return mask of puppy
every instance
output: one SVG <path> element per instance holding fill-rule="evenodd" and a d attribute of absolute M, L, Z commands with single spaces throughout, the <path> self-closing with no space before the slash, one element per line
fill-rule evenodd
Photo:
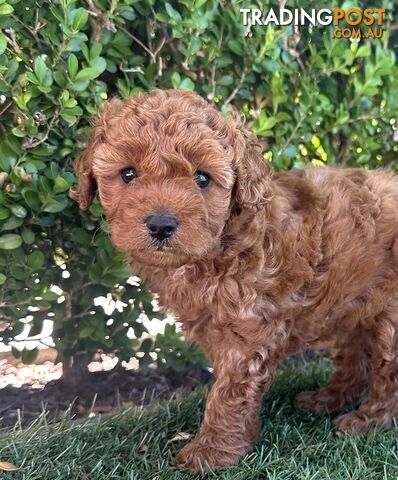
<path fill-rule="evenodd" d="M 80 182 L 70 193 L 83 210 L 88 208 L 98 188 L 114 246 L 129 254 L 132 271 L 146 279 L 163 306 L 170 310 L 183 325 L 186 337 L 197 342 L 210 359 L 216 379 L 208 397 L 203 423 L 197 437 L 181 450 L 176 458 L 178 466 L 198 472 L 234 464 L 247 454 L 258 439 L 260 401 L 273 380 L 278 362 L 282 357 L 310 348 L 329 352 L 337 370 L 319 391 L 301 393 L 297 399 L 297 407 L 316 413 L 333 412 L 362 401 L 358 409 L 337 417 L 338 431 L 363 434 L 373 427 L 387 427 L 398 412 L 398 181 L 390 172 L 355 169 L 318 168 L 276 173 L 264 158 L 254 136 L 244 128 L 237 117 L 222 115 L 194 92 L 173 90 L 155 90 L 149 94 L 139 94 L 124 101 L 114 99 L 105 104 L 97 117 L 87 149 L 77 160 L 76 171 Z"/>

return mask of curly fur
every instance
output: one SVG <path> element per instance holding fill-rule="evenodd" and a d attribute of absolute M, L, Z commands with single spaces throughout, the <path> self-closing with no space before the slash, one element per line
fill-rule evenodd
<path fill-rule="evenodd" d="M 340 431 L 364 434 L 371 428 L 389 426 L 398 410 L 398 301 L 398 181 L 390 172 L 355 169 L 315 168 L 274 174 L 270 164 L 265 162 L 255 138 L 235 116 L 228 117 L 218 112 L 199 96 L 191 92 L 154 90 L 125 100 L 112 100 L 99 112 L 88 148 L 77 161 L 78 186 L 70 193 L 84 209 L 88 207 L 98 187 L 113 242 L 118 249 L 128 252 L 134 272 L 140 271 L 163 306 L 169 309 L 182 324 L 187 338 L 198 342 L 212 363 L 216 379 L 208 398 L 204 420 L 198 436 L 177 455 L 177 465 L 199 472 L 235 463 L 249 451 L 258 438 L 260 401 L 273 379 L 278 361 L 283 357 L 307 348 L 314 348 L 329 352 L 336 365 L 336 372 L 319 391 L 300 393 L 297 406 L 315 413 L 332 412 L 362 401 L 359 408 L 337 418 L 336 423 Z M 144 220 L 150 213 L 161 210 L 174 213 L 180 223 L 177 232 L 163 249 L 149 242 Z M 196 169 L 210 173 L 213 183 L 204 191 L 200 190 L 192 178 Z M 133 165 L 140 176 L 127 186 L 120 178 L 120 170 Z"/>

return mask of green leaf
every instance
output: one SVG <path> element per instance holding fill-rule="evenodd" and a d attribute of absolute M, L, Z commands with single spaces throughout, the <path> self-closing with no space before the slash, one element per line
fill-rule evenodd
<path fill-rule="evenodd" d="M 41 251 L 37 250 L 38 251 L 35 251 L 27 257 L 27 265 L 34 270 L 38 270 L 39 269 L 43 266 L 45 260 L 45 256 L 44 255 Z"/>
<path fill-rule="evenodd" d="M 71 38 L 67 44 L 66 49 L 66 51 L 79 52 L 82 50 L 83 43 L 80 39 L 76 38 Z"/>
<path fill-rule="evenodd" d="M 93 203 L 89 209 L 90 213 L 98 217 L 101 217 L 103 213 L 103 210 L 100 204 L 96 203 Z"/>
<path fill-rule="evenodd" d="M 82 228 L 74 228 L 71 233 L 71 237 L 74 241 L 86 246 L 90 246 L 92 239 L 88 232 Z"/>
<path fill-rule="evenodd" d="M 7 250 L 12 250 L 17 248 L 21 246 L 22 242 L 22 238 L 20 235 L 14 234 L 5 234 L 0 236 L 0 249 Z"/>
<path fill-rule="evenodd" d="M 47 177 L 41 176 L 39 178 L 39 183 L 43 192 L 47 193 L 51 193 L 52 191 L 52 184 Z"/>
<path fill-rule="evenodd" d="M 43 211 L 50 213 L 56 213 L 60 212 L 65 209 L 67 205 L 67 201 L 61 202 L 51 198 L 46 203 L 43 209 Z"/>
<path fill-rule="evenodd" d="M 24 242 L 29 245 L 33 244 L 35 240 L 35 236 L 33 232 L 33 231 L 28 228 L 24 227 L 22 230 L 21 235 Z"/>
<path fill-rule="evenodd" d="M 59 169 L 58 165 L 54 162 L 51 162 L 49 172 L 47 171 L 46 173 L 48 177 L 54 180 L 59 176 Z"/>
<path fill-rule="evenodd" d="M 21 351 L 19 350 L 14 346 L 11 347 L 12 354 L 13 354 L 15 358 L 20 358 L 21 354 Z"/>
<path fill-rule="evenodd" d="M 51 12 L 58 21 L 58 22 L 62 23 L 64 20 L 63 16 L 59 10 L 54 6 L 53 6 L 49 8 Z"/>
<path fill-rule="evenodd" d="M 54 190 L 53 188 L 54 193 L 61 193 L 66 191 L 69 190 L 70 186 L 69 184 L 63 177 L 59 176 L 55 179 L 54 186 Z"/>
<path fill-rule="evenodd" d="M 25 218 L 27 215 L 27 209 L 20 205 L 15 205 L 10 207 L 11 211 L 16 217 L 21 218 Z"/>
<path fill-rule="evenodd" d="M 79 336 L 82 338 L 87 338 L 92 336 L 92 335 L 95 331 L 96 330 L 94 326 L 90 325 L 85 325 L 87 326 L 83 326 L 79 331 Z"/>
<path fill-rule="evenodd" d="M 286 155 L 287 157 L 291 158 L 295 158 L 298 152 L 296 147 L 294 145 L 290 145 L 286 147 L 282 153 Z"/>
<path fill-rule="evenodd" d="M 84 68 L 78 72 L 75 78 L 75 79 L 78 83 L 78 81 L 92 80 L 96 78 L 99 74 L 96 68 Z"/>
<path fill-rule="evenodd" d="M 69 75 L 72 80 L 74 79 L 78 71 L 78 67 L 79 67 L 77 58 L 72 52 L 69 56 L 68 61 L 68 71 Z"/>
<path fill-rule="evenodd" d="M 18 280 L 25 281 L 28 275 L 28 271 L 25 268 L 14 264 L 10 268 L 10 272 L 13 277 Z"/>
<path fill-rule="evenodd" d="M 260 136 L 264 136 L 269 134 L 273 127 L 278 123 L 278 119 L 275 117 L 268 117 L 266 116 L 266 112 L 262 109 L 259 116 L 256 120 L 254 124 L 254 129 L 256 134 Z"/>
<path fill-rule="evenodd" d="M 35 302 L 33 302 L 37 305 L 32 305 L 39 307 L 41 309 L 47 310 L 51 308 L 51 304 L 43 299 L 38 299 L 40 300 L 35 300 Z"/>
<path fill-rule="evenodd" d="M 265 120 L 261 125 L 261 130 L 269 130 L 273 128 L 276 124 L 277 123 L 277 119 L 275 117 L 271 117 L 266 119 Z"/>
<path fill-rule="evenodd" d="M 6 208 L 4 207 L 0 207 L 0 220 L 4 220 L 8 218 L 10 215 L 10 211 Z"/>
<path fill-rule="evenodd" d="M 25 323 L 19 321 L 15 323 L 14 323 L 12 327 L 13 335 L 14 337 L 20 335 L 23 331 L 25 327 Z"/>
<path fill-rule="evenodd" d="M 73 90 L 78 91 L 76 92 L 81 92 L 85 91 L 88 87 L 89 83 L 89 80 L 85 80 L 83 81 L 78 81 L 80 82 L 75 81 L 72 86 Z"/>
<path fill-rule="evenodd" d="M 191 55 L 195 55 L 200 49 L 202 45 L 200 38 L 193 36 L 192 36 L 190 40 L 190 51 Z"/>
<path fill-rule="evenodd" d="M 37 57 L 35 60 L 34 65 L 34 71 L 36 76 L 39 81 L 39 84 L 44 84 L 46 77 L 46 76 L 48 69 L 44 61 L 41 57 Z"/>
<path fill-rule="evenodd" d="M 31 189 L 27 189 L 22 191 L 22 195 L 24 198 L 27 205 L 33 210 L 39 210 L 41 206 L 41 204 L 38 193 L 37 191 Z"/>
<path fill-rule="evenodd" d="M 181 81 L 181 77 L 179 73 L 178 72 L 174 72 L 171 77 L 171 80 L 173 88 L 178 89 L 180 85 Z"/>
<path fill-rule="evenodd" d="M 186 78 L 180 83 L 179 88 L 181 89 L 185 89 L 194 90 L 195 86 L 194 82 L 189 78 Z"/>
<path fill-rule="evenodd" d="M 224 75 L 217 79 L 217 83 L 218 85 L 227 86 L 231 86 L 233 83 L 233 77 L 230 75 Z"/>
<path fill-rule="evenodd" d="M 24 219 L 13 216 L 10 216 L 2 226 L 2 230 L 4 231 L 9 230 L 14 230 L 21 226 L 23 224 L 23 220 Z"/>
<path fill-rule="evenodd" d="M 37 219 L 39 224 L 42 226 L 46 228 L 50 227 L 54 225 L 54 221 L 53 217 L 46 215 L 40 215 Z"/>
<path fill-rule="evenodd" d="M 71 25 L 73 30 L 78 31 L 82 29 L 86 24 L 88 20 L 88 11 L 83 8 L 79 8 L 73 12 L 73 18 L 72 23 Z"/>
<path fill-rule="evenodd" d="M 7 277 L 4 274 L 0 273 L 0 285 L 3 285 L 6 281 Z"/>
<path fill-rule="evenodd" d="M 24 348 L 21 355 L 22 362 L 25 364 L 32 364 L 35 360 L 37 356 L 38 352 L 38 349 L 36 348 L 29 350 L 25 348 Z"/>
<path fill-rule="evenodd" d="M 169 16 L 173 21 L 177 22 L 181 21 L 181 16 L 179 12 L 173 8 L 170 4 L 166 2 L 165 5 L 165 6 L 167 13 Z"/>
<path fill-rule="evenodd" d="M 243 56 L 244 54 L 242 43 L 242 41 L 237 39 L 233 39 L 228 42 L 228 47 L 236 54 L 240 56 Z"/>
<path fill-rule="evenodd" d="M 15 136 L 20 137 L 25 137 L 27 134 L 27 132 L 22 131 L 20 128 L 16 127 L 15 126 L 12 130 L 12 132 Z M 17 104 L 19 103 L 17 102 L 16 102 Z"/>
<path fill-rule="evenodd" d="M 12 13 L 13 13 L 14 10 L 12 6 L 8 4 L 1 4 L 0 7 L 0 15 L 8 15 Z"/>
<path fill-rule="evenodd" d="M 50 302 L 57 300 L 59 297 L 60 296 L 56 293 L 50 290 L 41 295 L 43 299 L 44 299 Z"/>
<path fill-rule="evenodd" d="M 97 42 L 92 45 L 90 49 L 90 59 L 93 60 L 100 55 L 103 47 L 101 43 Z"/>
<path fill-rule="evenodd" d="M 110 267 L 107 271 L 107 273 L 119 279 L 128 279 L 131 275 L 131 269 L 126 265 L 117 265 Z"/>
<path fill-rule="evenodd" d="M 152 339 L 148 338 L 147 338 L 143 340 L 140 346 L 140 351 L 146 353 L 150 352 L 153 346 L 153 342 Z"/>
<path fill-rule="evenodd" d="M 102 57 L 96 57 L 96 58 L 92 60 L 90 64 L 92 68 L 93 68 L 97 71 L 98 75 L 99 75 L 105 71 L 107 64 L 106 60 Z"/>
<path fill-rule="evenodd" d="M 365 46 L 361 46 L 357 51 L 355 55 L 356 58 L 366 57 L 370 56 L 371 52 L 371 48 L 370 45 L 363 45 Z"/>
<path fill-rule="evenodd" d="M 167 24 L 169 20 L 169 17 L 166 15 L 160 12 L 161 13 L 156 13 L 156 18 L 159 22 Z"/>
<path fill-rule="evenodd" d="M 4 34 L 0 32 L 0 55 L 3 54 L 6 49 L 7 45 L 7 38 Z"/>
<path fill-rule="evenodd" d="M 14 101 L 16 102 L 18 106 L 21 110 L 25 109 L 27 104 L 30 100 L 32 96 L 32 92 L 28 91 L 23 93 L 22 93 L 14 97 Z"/>

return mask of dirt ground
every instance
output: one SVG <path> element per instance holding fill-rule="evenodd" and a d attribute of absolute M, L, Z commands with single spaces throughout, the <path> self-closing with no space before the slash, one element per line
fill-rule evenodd
<path fill-rule="evenodd" d="M 153 370 L 143 373 L 133 369 L 120 371 L 110 370 L 103 370 L 113 366 L 111 359 L 90 364 L 91 370 L 87 377 L 87 381 L 72 389 L 64 385 L 61 377 L 62 373 L 62 365 L 48 360 L 38 365 L 29 365 L 17 364 L 11 359 L 3 358 L 0 362 L 0 429 L 12 427 L 17 423 L 27 426 L 41 414 L 45 408 L 48 413 L 48 418 L 56 418 L 69 409 L 72 418 L 79 418 L 101 413 L 109 413 L 132 406 L 146 404 L 155 398 L 159 399 L 170 397 L 180 386 L 187 395 L 199 384 L 206 383 L 211 377 L 210 372 L 197 365 L 192 365 L 179 373 L 169 369 L 161 373 Z"/>
<path fill-rule="evenodd" d="M 56 351 L 50 348 L 40 351 L 35 365 L 24 365 L 10 354 L 0 353 L 0 429 L 8 429 L 18 423 L 24 426 L 28 425 L 46 409 L 48 419 L 56 419 L 69 410 L 68 414 L 73 420 L 93 415 L 110 413 L 133 406 L 139 406 L 147 404 L 154 399 L 168 398 L 180 387 L 187 396 L 197 385 L 206 383 L 213 377 L 209 370 L 197 365 L 189 365 L 180 373 L 169 368 L 162 372 L 151 369 L 146 372 L 139 371 L 136 359 L 122 364 L 125 369 L 119 370 L 113 369 L 118 360 L 104 354 L 98 355 L 95 360 L 89 364 L 89 373 L 85 382 L 74 388 L 66 387 L 62 380 L 62 363 L 55 364 Z M 280 367 L 300 364 L 303 360 L 310 361 L 318 357 L 315 352 L 308 350 L 302 354 L 289 357 L 281 362 Z"/>

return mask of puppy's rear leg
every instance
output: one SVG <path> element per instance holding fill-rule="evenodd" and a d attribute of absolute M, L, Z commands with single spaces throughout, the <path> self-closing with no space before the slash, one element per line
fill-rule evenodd
<path fill-rule="evenodd" d="M 371 358 L 372 372 L 372 381 L 367 399 L 356 411 L 348 413 L 337 418 L 336 423 L 338 430 L 345 432 L 363 434 L 375 427 L 384 427 L 389 426 L 394 418 L 398 418 L 398 305 L 394 304 L 387 308 L 379 315 L 375 319 L 372 332 L 372 354 Z"/>
<path fill-rule="evenodd" d="M 333 412 L 342 409 L 355 403 L 361 399 L 366 393 L 369 387 L 371 371 L 370 358 L 370 353 L 367 336 L 359 331 L 350 337 L 349 341 L 339 349 L 332 359 L 336 367 L 336 371 L 332 375 L 326 384 L 318 391 L 301 392 L 296 398 L 296 406 L 303 410 L 318 414 Z"/>

